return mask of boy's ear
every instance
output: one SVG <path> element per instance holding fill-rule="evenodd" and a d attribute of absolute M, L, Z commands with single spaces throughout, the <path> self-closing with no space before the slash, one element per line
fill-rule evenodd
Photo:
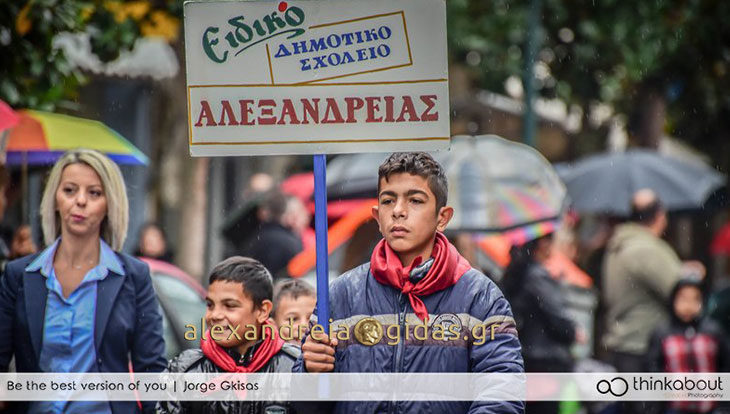
<path fill-rule="evenodd" d="M 379 217 L 378 212 L 379 214 L 379 208 L 377 204 L 375 205 L 373 205 L 371 211 L 372 216 L 376 221 L 379 225 Z"/>
<path fill-rule="evenodd" d="M 267 320 L 270 316 L 271 311 L 273 307 L 273 304 L 271 300 L 266 299 L 262 301 L 261 305 L 259 305 L 255 311 L 256 313 L 256 319 L 259 324 L 265 324 Z"/>
<path fill-rule="evenodd" d="M 443 232 L 447 226 L 453 216 L 454 212 L 453 208 L 449 206 L 443 206 L 439 211 L 437 215 L 437 229 L 439 232 Z"/>

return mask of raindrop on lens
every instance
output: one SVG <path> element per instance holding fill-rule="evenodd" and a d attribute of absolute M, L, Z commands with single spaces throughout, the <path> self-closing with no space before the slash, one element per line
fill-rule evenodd
<path fill-rule="evenodd" d="M 473 51 L 468 52 L 466 56 L 466 62 L 471 66 L 478 66 L 481 62 L 481 55 L 476 51 L 471 50 Z"/>
<path fill-rule="evenodd" d="M 565 28 L 561 28 L 558 32 L 558 38 L 565 43 L 571 43 L 574 39 L 575 38 L 574 33 L 570 28 L 564 27 Z"/>

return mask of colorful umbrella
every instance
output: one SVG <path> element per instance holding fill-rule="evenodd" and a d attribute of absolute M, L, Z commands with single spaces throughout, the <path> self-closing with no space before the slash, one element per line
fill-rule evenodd
<path fill-rule="evenodd" d="M 15 112 L 19 118 L 18 124 L 10 130 L 7 148 L 7 165 L 39 165 L 52 164 L 66 151 L 81 147 L 94 149 L 104 153 L 118 164 L 146 165 L 149 159 L 132 144 L 115 131 L 100 122 L 66 115 L 32 110 L 23 110 Z"/>
<path fill-rule="evenodd" d="M 19 122 L 19 116 L 13 111 L 11 107 L 1 100 L 0 101 L 0 132 L 13 127 Z"/>
<path fill-rule="evenodd" d="M 456 231 L 505 233 L 514 244 L 521 244 L 554 231 L 563 209 L 567 191 L 551 165 L 540 153 L 531 147 L 492 135 L 474 137 L 458 136 L 452 138 L 450 151 L 434 152 L 433 157 L 443 166 L 448 181 L 449 193 L 449 204 L 455 207 L 455 213 L 447 230 Z M 388 155 L 380 153 L 337 156 L 327 166 L 328 196 L 332 199 L 375 197 L 377 185 L 377 167 Z"/>
<path fill-rule="evenodd" d="M 1 100 L 0 101 L 0 163 L 5 164 L 5 149 L 8 141 L 9 129 L 15 126 L 19 121 L 18 115 L 13 111 L 11 107 Z"/>
<path fill-rule="evenodd" d="M 560 218 L 555 218 L 557 219 L 537 222 L 535 223 L 507 230 L 501 233 L 505 237 L 514 245 L 521 245 L 527 242 L 555 232 L 560 226 Z"/>
<path fill-rule="evenodd" d="M 531 147 L 492 135 L 475 137 L 453 137 L 450 151 L 435 154 L 435 158 L 444 166 L 449 186 L 449 203 L 456 210 L 449 226 L 450 230 L 500 232 L 506 235 L 513 244 L 520 244 L 554 231 L 563 210 L 566 190 L 550 163 L 537 151 Z"/>

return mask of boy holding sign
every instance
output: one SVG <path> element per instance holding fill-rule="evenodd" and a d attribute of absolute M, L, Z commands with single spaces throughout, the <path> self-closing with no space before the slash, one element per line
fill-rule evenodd
<path fill-rule="evenodd" d="M 384 238 L 376 246 L 369 262 L 342 275 L 330 285 L 331 332 L 329 337 L 323 334 L 315 312 L 310 321 L 312 330 L 303 343 L 301 356 L 294 367 L 295 372 L 381 372 L 385 373 L 446 372 L 523 372 L 521 349 L 509 304 L 495 284 L 466 261 L 442 233 L 453 216 L 454 210 L 447 206 L 447 182 L 442 167 L 427 153 L 393 153 L 379 168 L 378 205 L 373 207 L 372 213 Z M 342 401 L 333 404 L 332 412 L 359 412 L 520 413 L 524 410 L 522 402 L 481 401 L 477 402 L 449 401 Z M 492 334 L 485 340 L 474 333 L 480 331 Z"/>

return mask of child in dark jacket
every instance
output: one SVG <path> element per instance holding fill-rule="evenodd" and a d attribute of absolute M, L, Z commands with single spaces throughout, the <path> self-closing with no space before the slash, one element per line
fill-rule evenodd
<path fill-rule="evenodd" d="M 251 258 L 236 256 L 227 259 L 217 265 L 210 274 L 208 291 L 206 296 L 207 308 L 205 319 L 207 328 L 201 341 L 201 349 L 191 349 L 184 351 L 169 363 L 166 373 L 263 373 L 290 372 L 300 352 L 296 346 L 284 343 L 269 318 L 272 307 L 273 280 L 270 272 L 259 262 Z M 271 413 L 291 414 L 296 412 L 287 401 L 272 401 L 220 400 L 216 401 L 159 401 L 156 412 L 163 414 L 252 413 Z M 250 329 L 255 329 L 255 335 L 251 335 Z"/>
<path fill-rule="evenodd" d="M 727 340 L 719 326 L 710 320 L 702 318 L 703 297 L 700 282 L 694 279 L 684 279 L 679 281 L 673 290 L 669 301 L 671 318 L 670 323 L 657 329 L 651 338 L 647 361 L 649 365 L 648 370 L 654 372 L 681 373 L 727 372 L 730 364 L 730 351 Z M 711 413 L 718 408 L 715 401 L 672 401 L 665 406 L 662 412 L 674 414 Z"/>

